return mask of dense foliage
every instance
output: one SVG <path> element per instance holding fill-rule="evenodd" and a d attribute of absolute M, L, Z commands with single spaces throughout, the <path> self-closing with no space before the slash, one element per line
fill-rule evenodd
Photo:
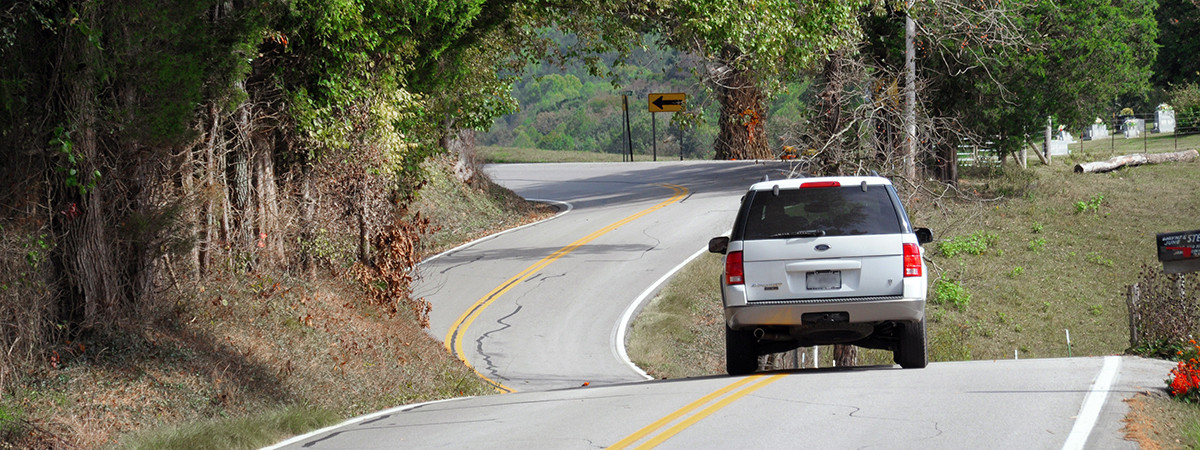
<path fill-rule="evenodd" d="M 85 334 L 132 333 L 170 311 L 162 294 L 188 280 L 210 280 L 222 273 L 273 270 L 312 275 L 322 268 L 340 271 L 358 265 L 369 284 L 404 284 L 409 266 L 411 247 L 395 243 L 421 227 L 405 218 L 405 206 L 421 183 L 420 162 L 441 149 L 439 142 L 454 126 L 481 126 L 514 107 L 500 72 L 525 58 L 517 49 L 529 42 L 527 2 L 473 0 L 386 2 L 371 0 L 161 3 L 30 0 L 7 4 L 0 13 L 0 205 L 0 346 L 0 385 L 21 365 L 39 360 L 49 344 Z M 404 299 L 387 298 L 394 308 Z"/>

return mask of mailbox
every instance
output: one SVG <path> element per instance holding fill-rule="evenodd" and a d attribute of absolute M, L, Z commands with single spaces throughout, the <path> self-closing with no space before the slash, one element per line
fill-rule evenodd
<path fill-rule="evenodd" d="M 1163 264 L 1165 273 L 1182 273 L 1200 271 L 1200 230 L 1178 232 L 1156 234 L 1158 258 Z"/>

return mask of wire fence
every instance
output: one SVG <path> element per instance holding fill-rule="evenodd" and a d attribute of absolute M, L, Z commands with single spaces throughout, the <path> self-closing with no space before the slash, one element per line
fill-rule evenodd
<path fill-rule="evenodd" d="M 1200 147 L 1200 115 L 1171 113 L 1165 114 L 1153 114 L 1114 115 L 1107 120 L 1101 119 L 1081 130 L 1070 130 L 1053 125 L 1050 153 L 1052 157 L 1075 155 L 1082 157 L 1108 154 L 1113 156 L 1121 154 L 1171 152 Z M 957 157 L 959 167 L 993 167 L 999 164 L 999 153 L 991 141 L 980 144 L 963 143 L 958 146 Z M 1044 147 L 1040 133 L 1032 142 L 1039 150 Z"/>

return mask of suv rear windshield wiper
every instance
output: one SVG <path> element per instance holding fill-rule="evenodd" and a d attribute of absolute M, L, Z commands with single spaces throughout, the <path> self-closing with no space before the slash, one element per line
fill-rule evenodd
<path fill-rule="evenodd" d="M 776 233 L 770 236 L 772 238 L 787 238 L 810 237 L 818 237 L 825 236 L 826 234 L 825 230 L 814 229 L 812 230 L 803 230 L 791 232 Z"/>

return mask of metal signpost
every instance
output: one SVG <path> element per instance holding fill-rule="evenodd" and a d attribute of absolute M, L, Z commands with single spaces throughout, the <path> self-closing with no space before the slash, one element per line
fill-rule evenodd
<path fill-rule="evenodd" d="M 657 161 L 656 113 L 660 112 L 678 112 L 683 110 L 686 102 L 686 93 L 652 93 L 648 95 L 648 109 L 652 114 L 652 131 L 653 153 L 653 159 Z M 680 142 L 680 153 L 682 158 L 682 139 Z"/>
<path fill-rule="evenodd" d="M 1156 234 L 1158 258 L 1163 264 L 1164 272 L 1168 274 L 1183 273 L 1200 271 L 1200 230 L 1178 232 L 1162 233 Z"/>

